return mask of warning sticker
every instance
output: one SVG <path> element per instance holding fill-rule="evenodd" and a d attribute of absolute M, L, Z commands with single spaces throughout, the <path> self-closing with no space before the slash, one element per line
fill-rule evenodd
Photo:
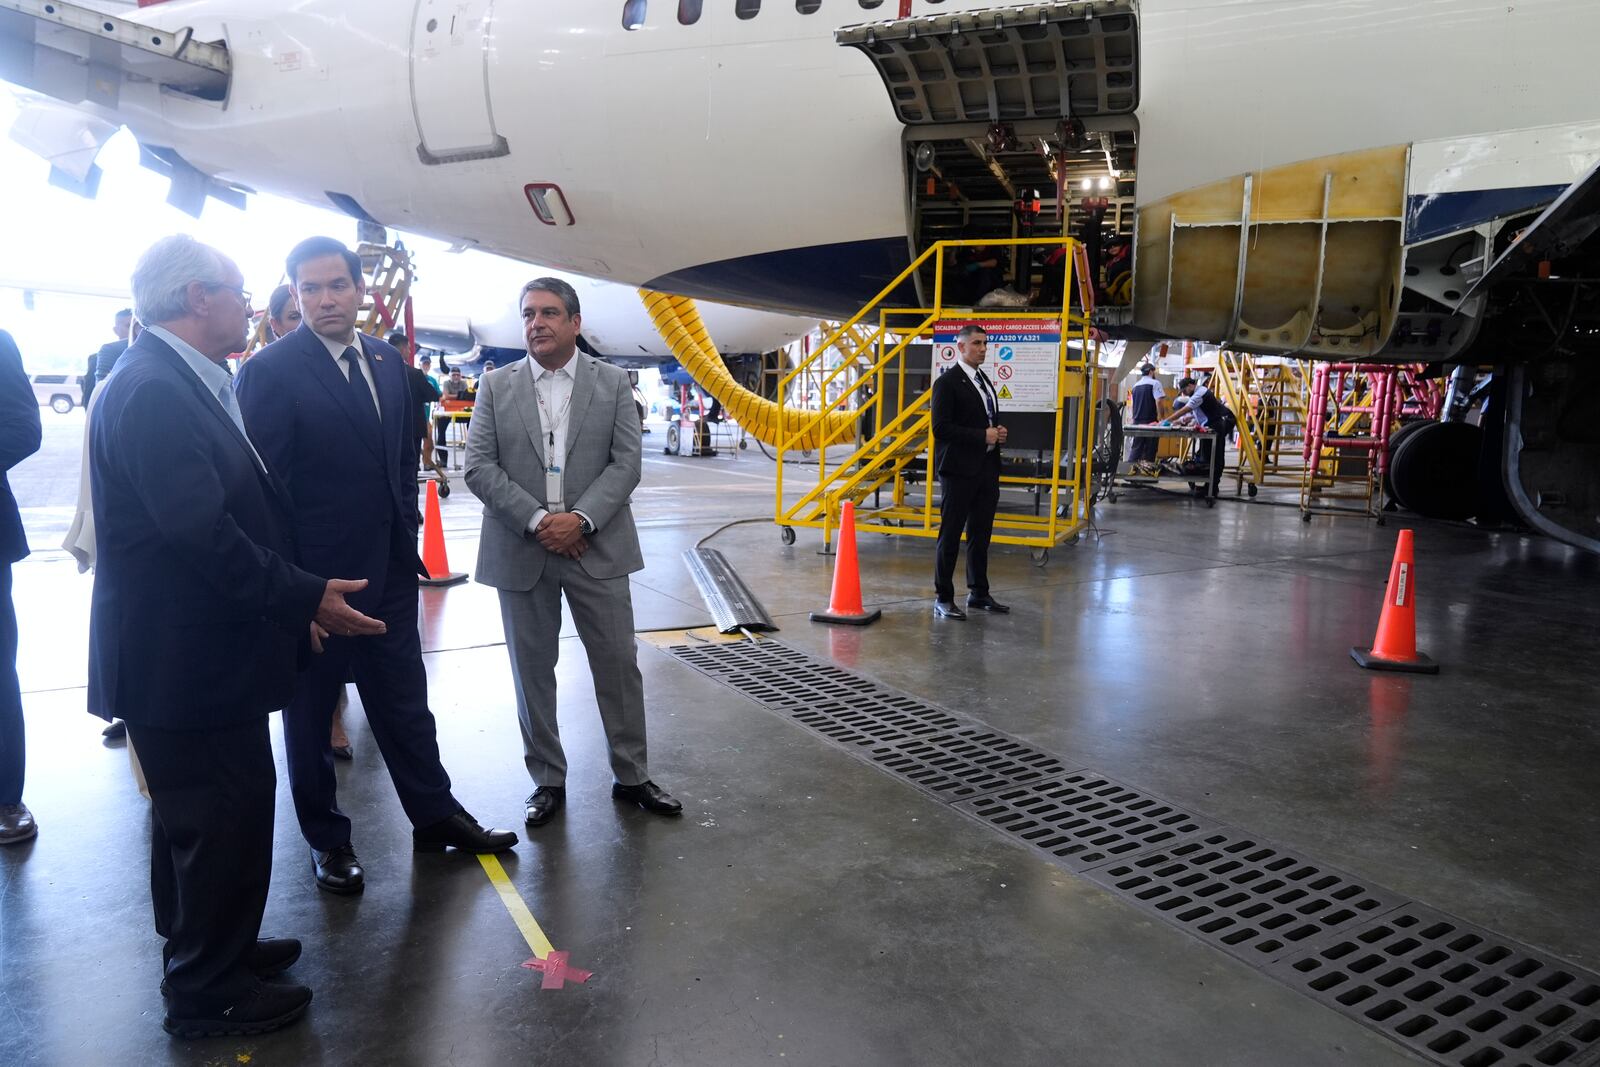
<path fill-rule="evenodd" d="M 1061 333 L 1059 320 L 1008 320 L 941 321 L 934 326 L 934 370 L 936 375 L 954 367 L 959 355 L 955 345 L 959 330 L 972 321 L 976 321 L 986 329 L 988 342 L 985 370 L 1001 383 L 996 394 L 1003 404 L 1002 417 L 1007 412 L 1054 412 L 1057 404 Z"/>

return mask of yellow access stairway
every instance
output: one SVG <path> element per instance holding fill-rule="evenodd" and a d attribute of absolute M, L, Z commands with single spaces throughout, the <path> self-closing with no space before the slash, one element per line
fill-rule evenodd
<path fill-rule="evenodd" d="M 935 338 L 937 326 L 1001 321 L 1015 325 L 1036 324 L 1040 335 L 1053 338 L 1054 397 L 1036 417 L 1047 429 L 1035 453 L 1046 456 L 1031 473 L 1003 473 L 1002 490 L 1020 490 L 1031 497 L 1032 512 L 1015 509 L 1016 496 L 1003 493 L 993 541 L 1032 547 L 1038 560 L 1046 558 L 1049 548 L 1075 535 L 1087 521 L 1089 467 L 1093 427 L 1093 344 L 1086 310 L 1069 308 L 1074 285 L 1073 271 L 1066 272 L 1061 293 L 1039 297 L 1065 310 L 973 309 L 944 304 L 944 274 L 956 248 L 973 245 L 1018 247 L 1068 246 L 1068 264 L 1077 260 L 1071 238 L 947 241 L 932 245 L 858 313 L 838 326 L 778 383 L 781 397 L 796 380 L 815 379 L 816 409 L 800 412 L 777 441 L 778 479 L 774 519 L 791 544 L 796 526 L 819 528 L 830 544 L 845 500 L 856 502 L 857 528 L 886 534 L 936 537 L 940 518 L 935 503 L 930 400 L 934 365 L 953 366 L 954 346 L 918 344 Z M 933 266 L 932 307 L 894 307 L 890 297 L 927 265 Z M 817 452 L 816 480 L 796 486 L 796 476 L 784 462 L 802 450 Z M 828 448 L 851 443 L 857 442 L 844 456 Z"/>

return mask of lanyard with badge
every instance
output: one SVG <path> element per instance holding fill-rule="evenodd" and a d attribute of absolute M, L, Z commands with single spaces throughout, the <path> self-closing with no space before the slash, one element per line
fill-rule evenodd
<path fill-rule="evenodd" d="M 547 430 L 547 495 L 551 498 L 546 504 L 554 504 L 563 500 L 564 493 L 549 489 L 549 479 L 553 477 L 557 487 L 561 487 L 562 467 L 555 453 L 555 431 L 558 426 L 564 423 L 569 413 L 573 392 L 569 390 L 565 400 L 558 412 L 551 414 L 543 391 L 536 382 L 535 393 L 541 416 Z M 554 388 L 555 374 L 549 374 L 545 376 Z"/>

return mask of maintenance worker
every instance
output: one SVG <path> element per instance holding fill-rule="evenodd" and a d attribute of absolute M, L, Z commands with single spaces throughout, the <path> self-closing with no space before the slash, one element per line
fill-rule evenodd
<path fill-rule="evenodd" d="M 1151 425 L 1160 422 L 1159 401 L 1165 399 L 1166 391 L 1155 374 L 1155 367 L 1149 363 L 1144 363 L 1139 366 L 1140 377 L 1130 391 L 1130 425 Z M 1131 439 L 1129 447 L 1129 461 L 1134 464 L 1135 474 L 1152 474 L 1157 456 L 1158 442 L 1154 437 L 1139 437 Z"/>
<path fill-rule="evenodd" d="M 1177 384 L 1183 400 L 1178 401 L 1170 418 L 1175 424 L 1185 416 L 1192 416 L 1199 427 L 1210 432 L 1211 438 L 1201 443 L 1201 458 L 1210 474 L 1210 496 L 1217 496 L 1222 471 L 1226 464 L 1226 443 L 1238 423 L 1234 414 L 1210 389 L 1198 385 L 1193 377 L 1185 377 Z M 1211 448 L 1219 449 L 1213 466 Z"/>

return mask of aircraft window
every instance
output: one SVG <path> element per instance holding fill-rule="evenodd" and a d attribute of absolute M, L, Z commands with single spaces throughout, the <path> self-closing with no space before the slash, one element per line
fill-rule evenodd
<path fill-rule="evenodd" d="M 735 14 L 739 19 L 748 20 L 759 14 L 761 4 L 761 0 L 736 0 L 735 7 Z"/>
<path fill-rule="evenodd" d="M 799 13 L 805 15 L 816 13 L 820 8 L 821 4 L 821 0 L 796 0 L 796 8 Z"/>
<path fill-rule="evenodd" d="M 860 5 L 863 9 L 870 10 L 876 9 L 882 5 L 883 0 L 859 0 Z"/>
<path fill-rule="evenodd" d="M 685 25 L 693 25 L 699 21 L 702 12 L 703 0 L 679 0 L 677 17 L 680 24 Z"/>
<path fill-rule="evenodd" d="M 622 17 L 623 28 L 630 31 L 640 29 L 644 24 L 647 5 L 647 0 L 626 0 Z"/>

